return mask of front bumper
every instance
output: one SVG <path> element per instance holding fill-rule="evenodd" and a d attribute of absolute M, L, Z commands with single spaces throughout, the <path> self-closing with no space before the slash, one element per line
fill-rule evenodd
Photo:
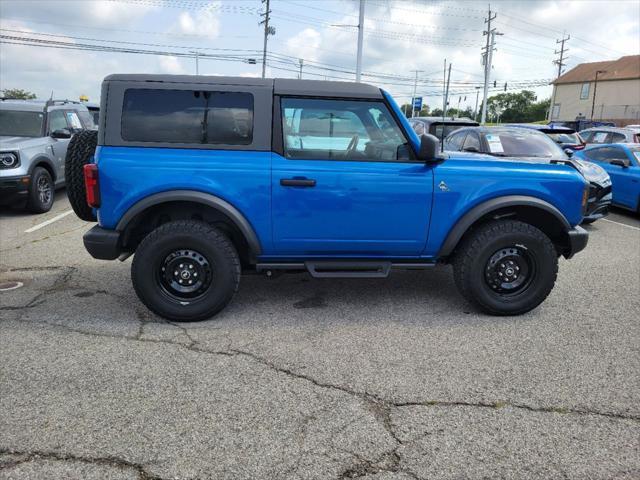
<path fill-rule="evenodd" d="M 104 260 L 113 260 L 117 258 L 122 254 L 121 239 L 121 233 L 117 231 L 105 229 L 96 225 L 85 233 L 83 237 L 83 242 L 86 249 L 93 258 Z"/>
<path fill-rule="evenodd" d="M 588 201 L 584 218 L 588 221 L 594 221 L 607 215 L 612 202 L 612 189 L 610 185 L 606 187 L 602 187 L 593 183 L 590 186 Z"/>
<path fill-rule="evenodd" d="M 583 250 L 586 246 L 588 242 L 588 238 L 589 234 L 585 229 L 579 226 L 577 226 L 567 231 L 568 237 L 568 244 L 567 248 L 563 254 L 565 258 L 570 259 L 577 253 Z"/>
<path fill-rule="evenodd" d="M 9 205 L 28 201 L 27 199 L 30 183 L 30 175 L 21 175 L 23 176 L 4 177 L 0 177 L 0 205 Z"/>

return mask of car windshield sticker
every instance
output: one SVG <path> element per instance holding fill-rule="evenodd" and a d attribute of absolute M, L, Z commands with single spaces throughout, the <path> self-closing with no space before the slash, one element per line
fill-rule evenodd
<path fill-rule="evenodd" d="M 73 129 L 81 129 L 82 125 L 79 119 L 79 118 L 75 112 L 67 112 L 67 118 Z"/>
<path fill-rule="evenodd" d="M 599 132 L 595 134 L 593 141 L 596 143 L 603 143 L 605 140 L 608 134 L 608 132 Z"/>
<path fill-rule="evenodd" d="M 488 143 L 490 152 L 495 153 L 503 153 L 504 151 L 499 135 L 488 134 L 487 136 L 486 134 L 486 139 Z"/>

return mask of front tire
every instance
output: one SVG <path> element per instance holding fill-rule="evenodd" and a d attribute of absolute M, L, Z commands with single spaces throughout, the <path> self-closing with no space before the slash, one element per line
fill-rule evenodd
<path fill-rule="evenodd" d="M 536 227 L 519 221 L 509 220 L 490 221 L 467 235 L 453 260 L 454 278 L 459 291 L 467 300 L 489 314 L 496 315 L 517 315 L 525 313 L 537 307 L 550 293 L 557 277 L 558 261 L 556 249 L 550 239 Z"/>
<path fill-rule="evenodd" d="M 41 167 L 36 167 L 33 172 L 28 194 L 27 209 L 34 213 L 44 213 L 49 211 L 53 207 L 55 189 L 52 177 L 46 169 Z"/>
<path fill-rule="evenodd" d="M 180 322 L 198 321 L 208 319 L 223 309 L 231 300 L 238 288 L 240 279 L 240 262 L 236 250 L 230 240 L 218 229 L 200 221 L 184 220 L 169 222 L 160 226 L 145 237 L 138 247 L 132 263 L 132 280 L 135 291 L 140 299 L 150 310 L 167 319 Z"/>

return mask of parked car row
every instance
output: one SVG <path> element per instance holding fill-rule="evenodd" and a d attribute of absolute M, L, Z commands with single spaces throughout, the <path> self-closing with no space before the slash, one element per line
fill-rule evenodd
<path fill-rule="evenodd" d="M 545 125 L 531 124 L 512 124 L 494 127 L 483 127 L 468 119 L 445 119 L 433 117 L 408 119 L 416 133 L 446 134 L 443 144 L 444 150 L 460 152 L 474 158 L 485 160 L 489 157 L 499 160 L 526 162 L 571 162 L 582 174 L 590 184 L 589 198 L 584 223 L 591 223 L 607 214 L 611 204 L 640 212 L 640 128 L 633 126 L 618 128 L 603 125 L 591 128 L 579 133 L 570 127 L 554 124 Z"/>

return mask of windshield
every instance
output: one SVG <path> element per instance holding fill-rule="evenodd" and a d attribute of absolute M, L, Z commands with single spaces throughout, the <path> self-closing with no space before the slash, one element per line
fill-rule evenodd
<path fill-rule="evenodd" d="M 0 110 L 0 136 L 38 137 L 42 136 L 42 124 L 44 116 L 42 112 L 24 111 Z"/>
<path fill-rule="evenodd" d="M 485 135 L 488 145 L 490 153 L 497 156 L 507 156 L 536 157 L 549 158 L 558 157 L 562 158 L 566 156 L 559 146 L 545 135 L 539 135 L 535 134 L 503 131 Z"/>
<path fill-rule="evenodd" d="M 556 142 L 562 144 L 571 144 L 578 145 L 582 143 L 579 138 L 577 134 L 573 133 L 548 133 L 549 137 Z"/>

